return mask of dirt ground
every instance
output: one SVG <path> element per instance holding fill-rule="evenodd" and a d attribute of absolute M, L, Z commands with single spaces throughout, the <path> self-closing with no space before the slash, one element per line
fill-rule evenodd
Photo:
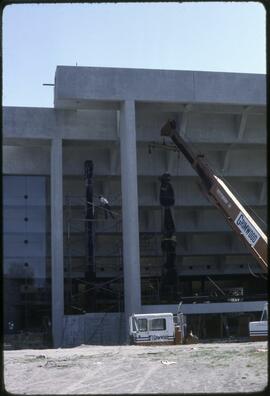
<path fill-rule="evenodd" d="M 261 391 L 266 388 L 268 381 L 267 361 L 268 353 L 267 342 L 249 342 L 245 343 L 225 343 L 167 346 L 97 346 L 83 345 L 75 348 L 67 349 L 27 350 L 4 351 L 4 375 L 5 387 L 8 392 L 19 394 L 99 394 L 182 393 L 251 392 Z"/>

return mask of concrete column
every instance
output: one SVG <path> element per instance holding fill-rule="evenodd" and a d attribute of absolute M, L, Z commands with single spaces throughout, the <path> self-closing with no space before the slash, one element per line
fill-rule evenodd
<path fill-rule="evenodd" d="M 51 279 L 52 301 L 52 329 L 53 345 L 56 349 L 61 346 L 63 341 L 64 309 L 64 279 L 63 256 L 63 186 L 62 163 L 62 139 L 56 138 L 51 141 Z"/>
<path fill-rule="evenodd" d="M 126 319 L 131 313 L 141 313 L 141 293 L 140 270 L 139 235 L 138 206 L 137 177 L 137 163 L 136 140 L 135 111 L 135 105 L 134 101 L 126 101 L 121 104 L 120 115 L 120 142 L 121 166 L 122 209 L 123 241 L 124 280 L 125 304 L 125 313 Z"/>

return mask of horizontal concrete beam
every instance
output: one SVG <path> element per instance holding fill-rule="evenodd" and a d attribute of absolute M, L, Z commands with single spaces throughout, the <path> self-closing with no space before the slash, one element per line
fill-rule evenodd
<path fill-rule="evenodd" d="M 58 66 L 56 70 L 54 99 L 56 108 L 77 108 L 81 101 L 88 101 L 89 106 L 93 101 L 102 103 L 110 101 L 114 106 L 116 102 L 124 100 L 189 103 L 212 103 L 251 105 L 264 105 L 266 101 L 266 84 L 265 75 L 251 74 L 229 73 L 190 71 L 158 70 L 134 69 L 86 67 Z"/>
<path fill-rule="evenodd" d="M 44 108 L 3 107 L 3 145 L 23 145 L 32 146 L 49 145 L 48 141 L 57 135 L 66 141 L 65 145 L 71 144 L 75 147 L 81 143 L 86 144 L 97 143 L 107 145 L 111 142 L 120 140 L 117 134 L 117 116 L 116 111 L 86 110 L 64 110 Z M 266 118 L 264 114 L 250 116 L 243 140 L 238 141 L 233 113 L 216 115 L 212 113 L 204 115 L 194 112 L 187 121 L 186 132 L 188 139 L 196 149 L 204 152 L 214 150 L 224 151 L 231 147 L 232 151 L 246 149 L 262 149 L 266 142 Z M 169 112 L 162 114 L 156 108 L 155 112 L 138 111 L 136 115 L 136 135 L 138 147 L 149 148 L 145 145 L 155 141 L 161 143 L 160 128 L 168 118 L 175 118 L 175 114 Z M 152 150 L 153 154 L 161 151 L 160 147 Z M 168 144 L 174 147 L 168 139 Z M 172 154 L 177 157 L 177 152 Z"/>
<path fill-rule="evenodd" d="M 188 315 L 191 314 L 211 314 L 215 313 L 246 312 L 251 312 L 262 311 L 266 301 L 249 301 L 251 302 L 217 303 L 209 303 L 187 304 L 183 304 L 181 307 L 181 312 Z M 177 312 L 178 305 L 146 305 L 142 307 L 142 313 L 154 313 L 171 312 L 176 314 Z"/>
<path fill-rule="evenodd" d="M 95 170 L 95 177 L 104 177 L 112 175 L 116 177 L 120 177 L 120 155 L 118 150 L 110 150 L 109 147 L 96 147 L 95 144 L 84 147 L 77 146 L 73 147 L 64 147 L 63 152 L 63 169 L 64 175 L 83 177 L 84 161 L 90 159 L 94 162 Z M 8 145 L 3 147 L 4 173 L 20 173 L 49 174 L 50 169 L 48 163 L 50 151 L 49 144 L 28 146 Z M 137 150 L 137 154 L 139 159 L 137 172 L 139 177 L 146 177 L 151 184 L 156 182 L 159 193 L 159 184 L 158 177 L 167 170 L 173 177 L 173 183 L 197 182 L 198 176 L 188 162 L 183 158 L 177 160 L 177 156 L 170 158 L 171 162 L 166 165 L 165 158 L 161 155 L 149 155 L 143 150 Z M 240 178 L 245 178 L 245 183 L 256 182 L 264 183 L 266 176 L 266 154 L 264 150 L 255 150 L 250 149 L 242 153 L 237 152 L 231 155 L 227 170 L 223 172 L 223 176 L 228 180 Z M 217 173 L 221 173 L 220 167 L 218 163 L 219 153 L 212 151 L 210 156 L 212 167 Z"/>
<path fill-rule="evenodd" d="M 28 145 L 30 138 L 30 144 L 33 139 L 38 141 L 41 145 L 43 139 L 46 140 L 56 137 L 64 139 L 89 140 L 108 141 L 116 139 L 116 115 L 115 111 L 85 110 L 76 111 L 70 110 L 59 110 L 47 108 L 9 107 L 3 108 L 3 143 L 10 145 L 16 143 L 20 145 Z"/>
<path fill-rule="evenodd" d="M 244 143 L 266 143 L 266 114 L 249 114 L 245 129 L 245 135 L 239 138 L 239 117 L 233 113 L 225 113 L 205 112 L 195 111 L 195 106 L 192 106 L 193 111 L 181 112 L 169 112 L 147 111 L 141 110 L 137 112 L 136 122 L 137 128 L 137 141 L 153 141 L 162 143 L 163 139 L 159 136 L 161 127 L 169 119 L 174 119 L 179 122 L 177 128 L 183 136 L 182 125 L 182 119 L 184 118 L 185 127 L 184 130 L 185 140 L 191 144 L 198 143 L 202 143 L 215 142 L 215 144 Z M 168 138 L 164 141 L 171 144 L 171 139 Z"/>
<path fill-rule="evenodd" d="M 165 102 L 145 102 L 141 101 L 136 103 L 136 111 L 148 112 L 152 111 L 161 112 L 171 112 L 180 113 L 184 112 L 188 109 L 189 114 L 195 113 L 228 114 L 241 115 L 246 106 L 241 104 L 237 105 L 225 104 L 208 103 L 204 104 L 199 103 L 193 104 L 186 103 L 182 104 L 183 103 Z M 250 110 L 250 114 L 265 115 L 266 111 L 265 105 L 255 105 L 253 106 L 249 106 Z"/>

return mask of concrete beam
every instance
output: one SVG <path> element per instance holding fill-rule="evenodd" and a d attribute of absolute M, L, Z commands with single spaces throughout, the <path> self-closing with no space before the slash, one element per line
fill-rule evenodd
<path fill-rule="evenodd" d="M 117 115 L 116 111 L 76 110 L 43 109 L 39 108 L 9 107 L 3 108 L 3 141 L 4 145 L 39 146 L 49 144 L 51 138 L 58 136 L 67 141 L 74 142 L 87 141 L 110 142 L 119 140 L 119 132 Z M 141 113 L 137 118 L 137 142 L 156 141 L 159 137 L 160 126 L 169 118 L 173 117 L 177 117 L 177 113 L 168 113 L 165 117 L 155 109 L 154 113 L 140 112 Z M 223 127 L 224 141 L 219 140 L 205 128 L 199 133 L 195 132 L 190 139 L 195 143 L 208 150 L 213 148 L 223 150 L 227 145 L 232 143 L 237 144 L 242 147 L 244 143 L 238 141 L 236 136 L 232 132 L 232 125 L 229 123 L 227 127 Z M 256 145 L 262 148 L 265 144 L 265 138 L 266 132 L 261 132 L 245 142 L 245 147 L 249 147 L 253 149 Z M 195 110 L 190 115 L 190 122 L 192 122 L 193 115 L 197 117 Z M 205 121 L 202 119 L 200 126 Z M 209 118 L 213 117 L 210 113 Z"/>
<path fill-rule="evenodd" d="M 17 145 L 15 146 L 3 146 L 2 150 L 3 156 L 3 174 L 30 175 L 50 175 L 50 146 L 28 147 L 22 147 Z"/>
<path fill-rule="evenodd" d="M 216 103 L 250 105 L 264 105 L 266 101 L 266 84 L 265 75 L 232 73 L 204 72 L 186 71 L 109 68 L 84 67 L 58 66 L 55 75 L 55 108 L 76 108 L 80 103 L 86 101 L 89 107 L 92 101 L 96 103 L 110 102 L 114 105 L 123 100 L 188 103 Z"/>
<path fill-rule="evenodd" d="M 214 103 L 203 103 L 205 104 L 197 103 L 192 103 L 192 111 L 197 113 L 206 114 L 204 113 L 213 114 L 230 114 L 241 115 L 246 106 L 239 104 L 235 105 L 227 104 L 218 104 Z M 146 111 L 169 112 L 167 113 L 173 112 L 177 114 L 184 111 L 186 107 L 190 105 L 183 104 L 171 102 L 147 102 L 141 101 L 136 103 L 136 110 L 141 111 L 148 112 Z M 254 106 L 254 104 L 251 108 L 251 114 L 258 115 L 264 115 L 266 110 L 264 105 Z"/>
<path fill-rule="evenodd" d="M 120 177 L 120 146 L 118 141 L 97 143 L 84 141 L 79 145 L 78 141 L 65 140 L 63 148 L 63 174 L 68 175 L 81 176 L 83 172 L 84 161 L 90 159 L 94 160 L 95 168 L 95 175 L 99 177 L 108 177 L 113 176 Z M 231 150 L 230 158 L 226 159 L 226 152 L 221 151 L 218 157 L 218 152 L 212 152 L 212 156 L 206 156 L 215 160 L 214 169 L 221 170 L 224 164 L 230 164 L 229 170 L 225 165 L 224 170 L 228 179 L 243 181 L 248 184 L 253 180 L 257 182 L 262 182 L 266 177 L 266 168 L 265 163 L 266 155 L 265 150 L 248 149 L 246 150 Z M 176 185 L 183 182 L 194 183 L 197 175 L 190 165 L 181 154 L 180 161 L 177 157 L 177 153 L 171 151 L 163 150 L 155 151 L 152 156 L 148 155 L 147 150 L 137 149 L 138 165 L 138 175 L 158 182 L 158 178 L 166 169 L 170 172 Z M 50 170 L 49 159 L 49 155 L 50 147 L 45 145 L 39 146 L 7 146 L 3 145 L 3 168 L 5 174 L 49 174 Z"/>
<path fill-rule="evenodd" d="M 188 118 L 188 114 L 191 110 L 192 109 L 192 105 L 190 104 L 186 104 L 188 105 L 185 105 L 183 110 L 181 119 L 180 124 L 180 128 L 179 132 L 182 137 L 185 137 L 187 134 L 187 128 Z"/>
<path fill-rule="evenodd" d="M 264 204 L 262 203 L 266 200 L 267 196 L 267 183 L 265 179 L 262 184 L 261 182 L 260 195 L 260 199 L 259 197 L 260 204 Z"/>
<path fill-rule="evenodd" d="M 14 144 L 14 141 L 19 139 L 22 145 L 24 140 L 28 146 L 27 140 L 31 138 L 30 143 L 35 139 L 40 146 L 42 140 L 46 140 L 58 137 L 63 139 L 82 140 L 114 141 L 116 134 L 116 122 L 115 111 L 104 111 L 86 110 L 82 111 L 41 108 L 9 107 L 5 107 L 3 113 L 3 138 L 6 144 Z"/>
<path fill-rule="evenodd" d="M 116 134 L 116 139 L 119 140 L 120 138 L 120 112 L 118 109 L 115 113 L 116 119 L 116 126 L 115 130 Z"/>
<path fill-rule="evenodd" d="M 119 152 L 119 144 L 115 142 L 113 142 L 110 147 L 109 151 L 110 165 L 110 173 L 114 175 L 118 173 L 120 159 Z"/>
<path fill-rule="evenodd" d="M 217 303 L 213 303 L 183 304 L 181 307 L 181 311 L 185 314 L 210 314 L 217 313 L 250 312 L 255 312 L 262 311 L 266 301 L 249 301 L 251 302 Z M 142 307 L 142 313 L 154 313 L 171 312 L 176 314 L 177 312 L 178 305 L 147 305 Z"/>
<path fill-rule="evenodd" d="M 228 148 L 225 152 L 223 157 L 222 172 L 223 173 L 228 171 L 229 163 L 231 154 L 230 152 L 230 148 Z"/>
<path fill-rule="evenodd" d="M 237 139 L 239 140 L 243 140 L 245 131 L 247 124 L 247 119 L 249 114 L 251 110 L 251 106 L 246 106 L 243 111 L 241 115 L 237 117 L 239 118 L 238 123 Z"/>

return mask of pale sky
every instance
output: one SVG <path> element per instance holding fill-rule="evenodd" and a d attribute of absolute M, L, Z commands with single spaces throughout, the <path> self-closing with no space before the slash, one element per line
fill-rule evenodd
<path fill-rule="evenodd" d="M 15 4 L 5 7 L 3 15 L 3 106 L 53 107 L 53 87 L 44 87 L 42 83 L 53 83 L 57 65 L 112 67 L 181 70 L 253 73 L 266 73 L 266 11 L 260 2 L 226 2 L 160 3 L 147 3 L 45 4 Z"/>

